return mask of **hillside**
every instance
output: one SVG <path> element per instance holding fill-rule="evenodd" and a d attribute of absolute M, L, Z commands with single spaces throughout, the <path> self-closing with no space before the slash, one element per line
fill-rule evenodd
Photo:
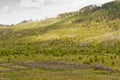
<path fill-rule="evenodd" d="M 119 30 L 120 21 L 119 2 L 115 1 L 117 2 L 112 2 L 102 5 L 102 7 L 93 6 L 92 5 L 92 9 L 89 9 L 91 6 L 85 7 L 86 9 L 87 10 L 82 12 L 82 11 L 84 8 L 77 12 L 72 13 L 72 16 L 68 17 L 66 17 L 70 15 L 69 14 L 65 14 L 66 18 L 60 18 L 62 17 L 48 19 L 40 22 L 30 22 L 16 25 L 12 27 L 8 28 L 1 28 L 0 34 L 1 33 L 0 37 L 1 45 L 0 51 L 1 55 L 12 54 L 28 54 L 26 53 L 31 54 L 38 53 L 58 55 L 67 54 L 74 54 L 79 53 L 77 54 L 84 53 L 93 53 L 94 51 L 93 49 L 95 49 L 96 52 L 95 53 L 101 53 L 106 52 L 109 48 L 111 51 L 107 53 L 112 53 L 115 51 L 114 50 L 111 45 L 111 47 L 107 48 L 107 50 L 104 50 L 104 45 L 103 45 L 104 39 L 106 39 L 106 42 L 113 41 L 113 43 L 115 39 L 113 40 L 110 38 L 114 38 L 115 33 L 118 37 L 119 35 L 119 33 L 117 33 Z M 94 48 L 87 50 L 85 49 L 85 47 L 90 48 Z M 109 36 L 110 40 L 107 40 L 108 38 Z M 116 51 L 119 52 L 119 51 L 120 50 Z M 64 51 L 66 52 L 61 52 Z M 101 44 L 101 48 L 100 46 Z M 100 48 L 100 52 L 99 51 Z"/>
<path fill-rule="evenodd" d="M 0 27 L 0 57 L 1 57 L 0 61 L 8 62 L 19 61 L 23 61 L 27 62 L 32 61 L 38 61 L 36 62 L 43 61 L 54 61 L 67 62 L 74 63 L 87 64 L 91 65 L 98 64 L 109 67 L 113 67 L 112 68 L 120 71 L 119 63 L 120 59 L 120 2 L 118 1 L 114 1 L 102 5 L 102 6 L 91 5 L 83 8 L 78 11 L 75 12 L 65 13 L 59 15 L 55 18 L 51 18 L 39 21 L 21 23 L 21 24 L 14 25 L 10 27 Z M 112 78 L 110 79 L 106 79 L 109 80 L 113 80 Z M 116 78 L 116 73 L 115 76 Z"/>

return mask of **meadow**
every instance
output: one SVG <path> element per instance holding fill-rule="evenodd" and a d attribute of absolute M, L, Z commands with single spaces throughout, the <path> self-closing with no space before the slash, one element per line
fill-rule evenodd
<path fill-rule="evenodd" d="M 46 20 L 37 21 L 33 21 L 23 22 L 16 25 L 12 25 L 8 27 L 2 26 L 0 28 L 0 80 L 62 80 L 60 79 L 67 80 L 120 80 L 120 45 L 120 2 L 116 0 L 116 1 L 111 2 L 104 4 L 101 6 L 90 5 L 83 8 L 78 11 L 74 12 L 59 14 L 58 17 L 45 19 Z"/>

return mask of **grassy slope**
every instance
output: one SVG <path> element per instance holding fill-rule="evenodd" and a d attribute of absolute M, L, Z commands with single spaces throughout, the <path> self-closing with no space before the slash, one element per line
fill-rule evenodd
<path fill-rule="evenodd" d="M 109 8 L 109 4 L 105 9 L 103 6 L 103 8 L 96 11 L 92 11 L 84 12 L 78 15 L 76 15 L 72 17 L 66 18 L 61 20 L 57 18 L 54 18 L 39 22 L 30 22 L 22 24 L 17 25 L 9 28 L 2 28 L 0 32 L 1 33 L 0 37 L 1 45 L 0 51 L 1 55 L 12 54 L 22 54 L 27 53 L 25 54 L 34 53 L 32 52 L 37 53 L 39 52 L 45 54 L 67 54 L 67 50 L 70 55 L 70 51 L 72 55 L 73 54 L 79 53 L 77 54 L 84 53 L 97 53 L 93 50 L 96 46 L 93 45 L 97 45 L 98 48 L 96 48 L 95 48 L 99 53 L 102 53 L 107 50 L 105 50 L 101 49 L 101 52 L 99 52 L 98 47 L 99 49 L 101 47 L 99 46 L 102 42 L 107 37 L 114 37 L 112 36 L 115 32 L 115 34 L 118 34 L 119 37 L 119 33 L 117 33 L 120 22 L 119 17 L 120 19 L 119 12 L 119 4 L 114 2 L 114 6 Z M 84 48 L 85 46 L 83 45 L 88 45 L 88 48 L 93 48 L 92 50 L 88 51 Z M 84 20 L 80 22 L 75 22 L 80 20 Z M 110 51 L 109 53 L 114 53 Z M 62 52 L 63 50 L 66 52 Z M 51 52 L 52 53 L 47 53 L 50 52 Z M 82 48 L 84 49 L 79 49 Z M 65 49 L 66 49 L 66 51 L 64 50 Z"/>
<path fill-rule="evenodd" d="M 53 18 L 47 19 L 43 21 L 23 23 L 23 24 L 16 25 L 12 27 L 6 28 L 7 27 L 0 28 L 0 53 L 1 57 L 0 61 L 10 61 L 15 60 L 26 61 L 56 61 L 69 62 L 87 64 L 99 64 L 111 67 L 115 69 L 119 70 L 120 60 L 120 54 L 119 56 L 120 50 L 120 35 L 119 31 L 120 23 L 120 11 L 119 7 L 120 3 L 116 1 L 116 2 L 109 3 L 104 5 L 100 8 L 96 8 L 92 10 L 83 12 L 82 13 L 78 12 L 79 14 L 73 14 L 75 15 L 67 18 Z M 8 77 L 16 75 L 17 73 L 13 73 L 12 75 L 11 72 L 9 76 L 9 74 L 5 74 L 5 76 L 7 75 Z M 117 79 L 116 77 L 117 73 L 112 76 L 115 77 L 107 80 L 110 80 Z M 94 75 L 94 72 L 91 80 L 96 79 Z M 59 77 L 62 73 L 58 71 L 58 72 Z M 102 76 L 100 80 L 105 78 L 105 76 Z M 56 74 L 58 73 L 51 72 L 51 76 L 52 74 Z M 81 72 L 76 72 L 83 75 L 81 70 Z M 85 80 L 89 80 L 87 78 L 83 77 Z M 108 75 L 106 77 L 110 78 Z M 98 75 L 100 77 L 101 75 L 102 74 Z M 46 73 L 50 73 L 49 71 Z M 77 73 L 75 72 L 73 71 L 73 73 Z M 34 72 L 34 69 L 33 71 L 30 72 Z M 18 73 L 20 74 L 23 72 Z M 89 74 L 86 73 L 88 76 Z M 65 79 L 67 79 L 70 77 L 68 76 L 69 77 Z M 16 78 L 17 79 L 13 78 L 16 80 L 18 79 Z M 27 71 L 26 74 L 28 74 Z M 45 75 L 44 72 L 43 75 Z"/>

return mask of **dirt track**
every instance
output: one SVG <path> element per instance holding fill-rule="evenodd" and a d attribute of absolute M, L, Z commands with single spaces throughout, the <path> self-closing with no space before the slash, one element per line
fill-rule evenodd
<path fill-rule="evenodd" d="M 14 61 L 10 63 L 6 63 L 0 62 L 0 68 L 3 68 L 5 69 L 3 70 L 1 69 L 0 72 L 1 73 L 6 72 L 10 72 L 20 70 L 26 70 L 36 68 L 50 70 L 74 70 L 87 69 L 92 68 L 96 70 L 100 70 L 109 72 L 110 73 L 114 72 L 112 71 L 114 70 L 110 68 L 106 68 L 102 66 L 97 65 L 93 65 L 79 64 L 64 63 L 62 62 L 24 62 Z"/>

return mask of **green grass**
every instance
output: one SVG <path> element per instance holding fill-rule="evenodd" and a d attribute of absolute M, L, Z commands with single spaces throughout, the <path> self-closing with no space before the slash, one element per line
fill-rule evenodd
<path fill-rule="evenodd" d="M 37 69 L 27 70 L 23 71 L 23 70 L 15 72 L 9 72 L 1 74 L 0 75 L 0 79 L 3 78 L 3 80 L 10 80 L 8 79 L 17 80 L 62 80 L 60 79 L 66 80 L 64 79 L 71 80 L 119 80 L 120 70 L 119 64 L 120 58 L 120 14 L 119 9 L 120 11 L 120 5 L 119 1 L 115 1 L 102 5 L 100 8 L 96 7 L 91 10 L 83 12 L 76 12 L 72 13 L 72 14 L 72 16 L 68 17 L 71 13 L 66 14 L 62 14 L 64 15 L 60 17 L 45 19 L 47 20 L 38 21 L 23 23 L 9 27 L 0 27 L 0 62 L 9 62 L 9 63 L 14 61 L 35 62 L 45 62 L 43 61 L 62 62 L 75 63 L 92 65 L 99 64 L 97 65 L 102 65 L 106 67 L 110 67 L 115 70 L 117 70 L 117 72 L 112 75 L 110 75 L 107 73 L 103 71 L 95 71 L 90 69 L 86 70 L 68 71 L 53 71 Z"/>
<path fill-rule="evenodd" d="M 5 80 L 9 79 L 16 80 L 62 80 L 60 79 L 65 80 L 119 80 L 120 76 L 119 78 L 119 74 L 113 74 L 111 75 L 105 72 L 101 71 L 95 71 L 91 69 L 86 70 L 70 71 L 51 71 L 47 70 L 47 71 L 45 70 L 37 69 L 34 69 L 30 70 L 23 71 L 8 73 L 0 74 L 0 76 L 3 76 Z"/>

